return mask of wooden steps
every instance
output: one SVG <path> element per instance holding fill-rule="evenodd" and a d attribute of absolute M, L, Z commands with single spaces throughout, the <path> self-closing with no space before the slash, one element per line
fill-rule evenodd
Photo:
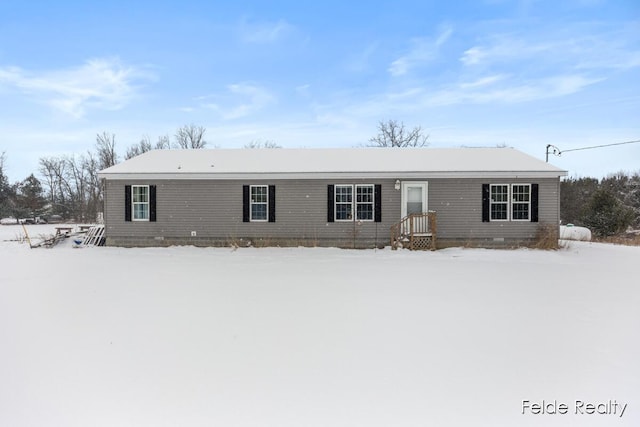
<path fill-rule="evenodd" d="M 84 237 L 82 244 L 85 245 L 103 246 L 105 242 L 104 235 L 105 229 L 104 225 L 94 225 L 96 226 L 91 226 Z"/>
<path fill-rule="evenodd" d="M 412 250 L 436 250 L 436 214 L 433 210 L 425 213 L 410 214 L 405 217 L 399 222 L 393 225 L 390 230 L 391 238 L 391 245 L 392 249 L 405 248 Z"/>

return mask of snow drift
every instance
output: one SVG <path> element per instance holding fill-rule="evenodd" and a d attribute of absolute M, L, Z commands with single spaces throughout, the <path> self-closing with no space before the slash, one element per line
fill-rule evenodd
<path fill-rule="evenodd" d="M 482 425 L 501 426 L 640 426 L 640 310 L 640 291 L 636 278 L 640 248 L 576 242 L 558 251 L 458 249 L 425 252 L 288 248 L 242 249 L 180 247 L 139 249 L 89 247 L 75 250 L 69 240 L 52 249 L 33 249 L 14 241 L 0 242 L 0 425 L 13 426 L 368 426 Z M 598 414 L 522 415 L 522 400 L 604 402 L 612 400 L 630 405 L 622 418 Z M 2 226 L 0 233 L 12 241 L 18 227 Z M 44 229 L 29 225 L 33 235 L 43 234 Z"/>

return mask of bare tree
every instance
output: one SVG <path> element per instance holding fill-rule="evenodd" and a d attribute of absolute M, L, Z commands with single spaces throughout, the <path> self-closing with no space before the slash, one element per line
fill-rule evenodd
<path fill-rule="evenodd" d="M 74 219 L 78 221 L 92 221 L 96 219 L 98 212 L 102 211 L 103 196 L 102 187 L 98 176 L 101 161 L 95 153 L 89 152 L 85 155 L 44 158 L 39 159 L 39 171 L 43 179 L 45 194 L 49 206 L 48 211 L 52 214 L 58 214 L 68 219 Z"/>
<path fill-rule="evenodd" d="M 170 143 L 170 139 L 168 135 L 163 135 L 165 136 L 159 136 L 155 146 L 155 149 L 170 149 L 171 147 Z"/>
<path fill-rule="evenodd" d="M 378 127 L 379 133 L 370 139 L 368 146 L 373 147 L 423 147 L 428 145 L 427 140 L 430 135 L 424 135 L 421 127 L 416 125 L 411 131 L 406 130 L 404 123 L 393 120 L 379 121 Z"/>
<path fill-rule="evenodd" d="M 110 134 L 106 132 L 101 133 L 103 134 L 98 134 L 96 140 L 96 147 L 99 164 L 100 169 L 104 169 L 113 166 L 118 163 L 118 158 L 117 154 L 115 150 L 115 134 Z"/>
<path fill-rule="evenodd" d="M 125 156 L 125 160 L 127 160 L 134 157 L 144 153 L 153 149 L 149 137 L 145 135 L 138 144 L 135 144 L 128 148 Z"/>
<path fill-rule="evenodd" d="M 84 179 L 86 183 L 86 192 L 83 199 L 85 203 L 86 207 L 84 211 L 87 218 L 94 221 L 98 216 L 98 212 L 102 212 L 103 208 L 103 189 L 98 174 L 100 170 L 98 161 L 92 152 L 88 152 L 86 157 L 80 157 L 81 168 L 84 172 Z"/>
<path fill-rule="evenodd" d="M 69 175 L 67 157 L 51 157 L 49 158 L 40 158 L 39 161 L 40 166 L 39 171 L 44 179 L 46 197 L 50 206 L 50 213 L 61 215 L 67 219 L 74 209 L 72 202 L 73 198 L 71 192 L 72 187 L 68 181 Z"/>
<path fill-rule="evenodd" d="M 206 132 L 206 128 L 192 124 L 190 125 L 186 125 L 178 129 L 177 130 L 175 136 L 177 147 L 184 149 L 201 149 L 205 147 L 207 143 L 204 139 L 204 133 Z"/>
<path fill-rule="evenodd" d="M 84 167 L 84 156 L 77 158 L 73 155 L 70 156 L 65 156 L 64 159 L 67 166 L 67 172 L 63 182 L 68 197 L 69 195 L 71 212 L 73 219 L 77 221 L 86 221 L 86 216 L 88 193 L 88 182 L 87 171 Z"/>
<path fill-rule="evenodd" d="M 270 149 L 277 148 L 281 148 L 283 147 L 273 141 L 267 140 L 262 141 L 260 140 L 254 140 L 249 143 L 245 144 L 243 148 L 248 149 L 258 149 L 263 148 Z"/>

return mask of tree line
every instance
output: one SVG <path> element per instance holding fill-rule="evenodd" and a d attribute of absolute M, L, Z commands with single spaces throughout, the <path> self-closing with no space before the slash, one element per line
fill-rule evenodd
<path fill-rule="evenodd" d="M 572 224 L 589 228 L 596 237 L 610 237 L 624 232 L 629 228 L 640 229 L 640 171 L 633 174 L 622 172 L 612 174 L 600 180 L 593 178 L 568 178 L 561 182 L 561 193 L 560 207 L 562 222 L 566 224 Z"/>
<path fill-rule="evenodd" d="M 97 135 L 94 149 L 82 154 L 44 157 L 39 158 L 38 177 L 33 173 L 20 182 L 10 183 L 5 173 L 6 153 L 0 153 L 0 217 L 31 218 L 58 215 L 64 219 L 82 222 L 93 222 L 98 220 L 103 208 L 103 190 L 98 175 L 99 171 L 117 164 L 120 160 L 116 150 L 116 141 L 115 134 L 104 132 Z M 124 158 L 126 160 L 153 149 L 196 149 L 205 148 L 207 143 L 204 137 L 206 131 L 204 127 L 191 124 L 180 127 L 176 131 L 172 141 L 168 135 L 160 136 L 155 144 L 151 144 L 148 137 L 143 137 L 140 142 L 127 148 Z"/>

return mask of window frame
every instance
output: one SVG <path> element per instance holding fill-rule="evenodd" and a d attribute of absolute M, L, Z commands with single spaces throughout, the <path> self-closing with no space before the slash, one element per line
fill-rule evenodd
<path fill-rule="evenodd" d="M 355 207 L 355 211 L 354 220 L 358 221 L 369 222 L 375 222 L 375 204 L 376 200 L 375 191 L 375 184 L 356 184 L 354 193 L 355 195 L 355 199 L 354 203 Z M 371 202 L 358 202 L 358 188 L 369 188 L 370 190 Z M 359 218 L 360 214 L 360 205 L 369 205 L 371 218 Z"/>
<path fill-rule="evenodd" d="M 150 185 L 131 185 L 131 221 L 140 222 L 149 222 L 151 217 L 151 202 Z M 142 188 L 146 188 L 146 201 L 136 201 L 136 190 Z M 144 206 L 146 205 L 145 213 L 146 211 L 146 218 L 136 218 L 137 212 L 136 207 L 137 205 Z M 140 194 L 137 195 L 140 196 Z"/>
<path fill-rule="evenodd" d="M 376 222 L 376 184 L 333 184 L 333 218 L 334 222 L 351 222 L 355 221 L 364 222 Z M 369 202 L 358 202 L 358 188 L 369 188 L 371 199 Z M 339 208 L 337 207 L 342 205 L 349 205 L 348 212 L 349 218 L 343 219 L 338 218 Z M 370 206 L 370 219 L 366 218 L 359 218 L 359 213 L 365 210 L 359 208 L 359 205 Z M 348 188 L 349 190 L 350 201 L 338 201 L 338 196 L 344 196 L 344 194 L 340 194 L 340 189 L 345 189 Z"/>
<path fill-rule="evenodd" d="M 333 199 L 334 206 L 334 222 L 350 222 L 354 220 L 354 186 L 351 184 L 334 184 L 334 201 Z M 339 191 L 337 190 L 340 188 L 348 188 L 350 191 L 350 201 L 346 202 L 342 201 L 338 202 Z M 339 211 L 338 209 L 338 205 L 349 205 L 348 215 L 349 217 L 345 219 L 339 219 L 338 216 Z"/>
<path fill-rule="evenodd" d="M 269 185 L 258 184 L 260 185 L 249 185 L 249 222 L 269 222 Z M 263 218 L 254 218 L 253 205 L 261 205 L 265 206 L 264 215 L 266 216 Z M 253 190 L 259 188 L 264 189 L 264 194 L 261 196 L 264 196 L 265 200 L 264 202 L 260 202 L 254 201 L 253 196 Z"/>
<path fill-rule="evenodd" d="M 490 222 L 505 222 L 510 221 L 510 209 L 511 207 L 510 202 L 510 184 L 497 183 L 495 184 L 489 184 L 489 218 Z M 506 187 L 506 201 L 493 202 L 493 193 L 492 191 L 494 187 Z M 493 218 L 494 206 L 498 205 L 506 205 L 506 218 L 501 218 L 497 219 Z"/>
<path fill-rule="evenodd" d="M 510 189 L 511 191 L 509 199 L 511 203 L 509 211 L 511 216 L 510 219 L 511 221 L 524 222 L 531 222 L 531 209 L 532 189 L 530 183 L 512 183 Z M 514 200 L 515 196 L 514 186 L 515 187 L 517 186 L 529 188 L 527 193 L 528 199 L 526 202 L 518 201 Z M 526 212 L 528 216 L 525 218 L 515 218 L 514 211 L 514 207 L 517 205 L 526 205 L 527 209 Z"/>

